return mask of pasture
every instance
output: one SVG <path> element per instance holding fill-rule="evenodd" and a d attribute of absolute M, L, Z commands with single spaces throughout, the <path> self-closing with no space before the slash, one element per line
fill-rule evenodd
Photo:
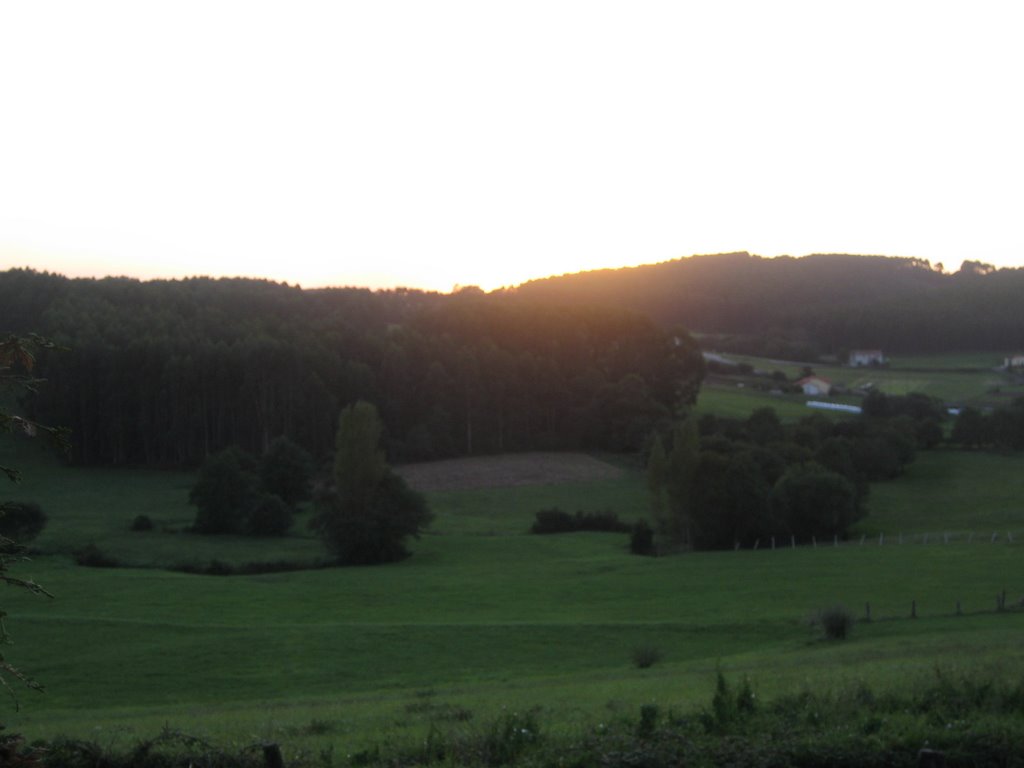
<path fill-rule="evenodd" d="M 37 500 L 51 517 L 31 562 L 17 565 L 18 575 L 35 577 L 56 595 L 53 601 L 8 589 L 4 604 L 15 641 L 6 656 L 47 685 L 44 696 L 20 690 L 20 711 L 4 713 L 7 726 L 32 738 L 70 735 L 116 746 L 169 727 L 234 745 L 276 740 L 292 753 L 331 750 L 340 757 L 381 744 L 420 742 L 432 728 L 469 728 L 503 712 L 533 710 L 549 732 L 572 733 L 588 724 L 633 716 L 644 703 L 684 711 L 708 702 L 717 670 L 750 678 L 760 697 L 862 681 L 881 688 L 903 689 L 942 667 L 982 675 L 1024 663 L 1024 612 L 1014 609 L 1024 595 L 1024 523 L 1020 504 L 1024 459 L 948 452 L 922 453 L 905 479 L 873 486 L 864 536 L 842 545 L 691 554 L 653 559 L 630 556 L 625 535 L 585 533 L 538 537 L 525 533 L 538 508 L 612 510 L 628 521 L 647 514 L 644 479 L 638 469 L 593 457 L 561 456 L 435 468 L 439 476 L 420 478 L 437 518 L 409 559 L 395 565 L 225 577 L 192 575 L 164 570 L 180 562 L 319 561 L 325 551 L 301 523 L 283 540 L 196 536 L 184 530 L 195 515 L 187 503 L 190 473 L 67 469 L 46 455 L 21 450 L 3 458 L 24 468 L 26 481 L 10 496 Z M 841 602 L 859 617 L 870 602 L 873 621 L 859 623 L 846 643 L 825 643 L 807 621 L 815 612 Z M 68 554 L 90 541 L 134 568 L 99 569 L 76 566 Z M 1015 540 L 982 538 L 911 543 L 914 532 L 995 530 L 1019 533 Z M 662 659 L 649 669 L 637 668 L 632 655 L 640 648 L 656 648 Z M 149 514 L 159 524 L 153 532 L 128 531 L 135 514 Z M 494 472 L 502 478 L 488 485 L 464 480 Z M 1005 590 L 1010 611 L 996 612 L 996 596 Z M 893 544 L 896 531 L 907 535 L 904 545 Z"/>
<path fill-rule="evenodd" d="M 1001 405 L 1016 397 L 1024 396 L 1024 379 L 997 369 L 1003 360 L 999 355 L 978 353 L 966 355 L 941 355 L 925 357 L 892 357 L 887 368 L 859 368 L 830 364 L 811 364 L 815 373 L 848 390 L 862 389 L 870 386 L 890 395 L 903 395 L 916 392 L 939 398 L 950 405 L 988 407 Z M 755 370 L 765 372 L 782 371 L 792 382 L 800 377 L 804 364 L 739 355 L 725 355 L 728 359 L 750 364 Z M 712 396 L 705 387 L 700 397 L 720 397 L 721 387 L 716 387 Z M 726 415 L 742 412 L 742 407 L 737 402 Z M 763 393 L 759 396 L 767 400 L 771 395 Z M 802 402 L 805 398 L 785 398 Z"/>

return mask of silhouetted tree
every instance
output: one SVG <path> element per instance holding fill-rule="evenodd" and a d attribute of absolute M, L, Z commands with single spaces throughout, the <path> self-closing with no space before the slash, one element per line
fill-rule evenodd
<path fill-rule="evenodd" d="M 282 435 L 271 442 L 260 463 L 260 478 L 263 490 L 277 496 L 289 506 L 294 507 L 300 502 L 311 498 L 311 481 L 313 470 L 313 460 L 307 451 Z"/>
<path fill-rule="evenodd" d="M 989 442 L 991 433 L 989 421 L 980 411 L 968 405 L 960 411 L 954 423 L 951 435 L 951 441 L 968 448 L 976 448 Z"/>
<path fill-rule="evenodd" d="M 317 500 L 317 513 L 312 523 L 342 564 L 355 565 L 389 562 L 408 556 L 405 544 L 407 537 L 416 537 L 432 518 L 424 498 L 405 484 L 404 480 L 389 468 L 380 445 L 382 426 L 376 408 L 367 402 L 360 401 L 345 408 L 339 418 L 334 466 L 334 488 Z"/>
<path fill-rule="evenodd" d="M 689 416 L 677 425 L 673 433 L 673 442 L 666 473 L 666 487 L 668 503 L 664 519 L 659 522 L 659 532 L 675 546 L 689 547 L 693 545 L 693 522 L 692 513 L 694 482 L 700 457 L 698 430 L 696 420 Z"/>
<path fill-rule="evenodd" d="M 775 516 L 787 529 L 788 533 L 802 538 L 844 535 L 857 518 L 856 492 L 851 483 L 841 475 L 811 464 L 804 467 L 791 469 L 778 481 L 771 494 L 771 501 Z"/>
<path fill-rule="evenodd" d="M 197 507 L 197 513 L 193 528 L 195 532 L 205 534 L 224 534 L 241 533 L 245 531 L 248 511 L 259 489 L 259 479 L 252 470 L 254 461 L 238 448 L 230 448 L 210 457 L 202 466 L 196 483 L 190 491 L 189 503 Z"/>
<path fill-rule="evenodd" d="M 293 508 L 276 494 L 261 492 L 250 498 L 247 504 L 245 520 L 245 532 L 254 536 L 285 536 L 292 524 Z"/>

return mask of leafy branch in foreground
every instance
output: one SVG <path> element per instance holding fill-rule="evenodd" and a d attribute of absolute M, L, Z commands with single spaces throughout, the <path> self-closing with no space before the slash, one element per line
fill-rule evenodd
<path fill-rule="evenodd" d="M 61 447 L 67 449 L 67 431 L 45 426 L 8 410 L 5 403 L 17 393 L 32 392 L 41 380 L 32 376 L 35 363 L 34 349 L 55 348 L 51 342 L 36 336 L 24 338 L 8 335 L 0 344 L 0 432 L 20 433 L 28 437 L 36 437 L 41 433 L 47 435 Z M 10 575 L 9 569 L 13 563 L 26 560 L 25 547 L 6 536 L 0 534 L 0 582 L 25 589 L 32 593 L 52 597 L 42 586 L 30 579 L 24 579 Z M 7 678 L 13 678 L 32 689 L 42 691 L 41 685 L 15 667 L 0 652 L 0 683 L 11 695 L 17 707 L 17 698 Z M 0 644 L 10 644 L 11 640 L 5 624 L 6 612 L 0 610 Z M 0 465 L 0 472 L 13 482 L 18 483 L 21 475 L 16 469 Z M 17 505 L 7 502 L 0 502 L 0 517 L 13 511 Z"/>

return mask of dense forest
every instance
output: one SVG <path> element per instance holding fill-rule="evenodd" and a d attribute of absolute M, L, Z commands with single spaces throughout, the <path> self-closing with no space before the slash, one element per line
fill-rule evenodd
<path fill-rule="evenodd" d="M 40 369 L 49 381 L 29 403 L 36 418 L 72 428 L 76 462 L 190 467 L 231 444 L 260 455 L 277 436 L 286 435 L 320 458 L 329 454 L 338 411 L 359 398 L 377 404 L 386 429 L 385 444 L 393 462 L 512 450 L 585 448 L 634 451 L 696 395 L 704 372 L 698 346 L 684 328 L 707 335 L 706 346 L 804 361 L 854 348 L 882 348 L 886 353 L 989 350 L 1011 353 L 1024 349 L 1024 269 L 1000 270 L 968 261 L 953 275 L 917 259 L 835 255 L 767 259 L 742 253 L 693 257 L 649 266 L 554 277 L 487 294 L 472 287 L 448 295 L 405 289 L 384 291 L 350 288 L 308 290 L 260 280 L 203 278 L 144 282 L 127 278 L 77 279 L 19 269 L 0 272 L 0 331 L 18 334 L 39 332 L 66 349 L 43 352 Z"/>
<path fill-rule="evenodd" d="M 701 333 L 716 334 L 716 348 L 791 359 L 811 359 L 820 354 L 839 354 L 854 348 L 880 348 L 889 353 L 926 353 L 968 351 L 1016 351 L 1024 347 L 1024 314 L 1019 309 L 1024 290 L 1024 269 L 997 269 L 976 261 L 965 261 L 959 271 L 949 274 L 921 259 L 842 255 L 764 258 L 744 252 L 687 258 L 633 268 L 594 271 L 532 281 L 509 291 L 517 295 L 550 302 L 600 304 L 643 311 L 662 325 L 678 324 Z"/>
<path fill-rule="evenodd" d="M 206 457 L 232 444 L 261 455 L 275 438 L 284 434 L 320 458 L 331 453 L 338 414 L 344 405 L 360 399 L 377 404 L 386 429 L 385 444 L 393 462 L 510 450 L 588 448 L 622 451 L 639 449 L 655 426 L 666 423 L 682 404 L 695 398 L 704 370 L 697 344 L 681 329 L 665 330 L 640 312 L 579 304 L 569 306 L 512 295 L 486 295 L 474 288 L 447 295 L 408 290 L 372 291 L 354 288 L 311 290 L 263 281 L 197 279 L 143 282 L 126 278 L 74 279 L 26 270 L 0 272 L 0 329 L 13 333 L 38 332 L 65 349 L 41 353 L 38 369 L 47 380 L 28 404 L 37 420 L 70 427 L 75 462 L 195 467 Z"/>

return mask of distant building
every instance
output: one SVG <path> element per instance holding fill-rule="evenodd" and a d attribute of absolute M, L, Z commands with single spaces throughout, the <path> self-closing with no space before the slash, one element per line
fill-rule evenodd
<path fill-rule="evenodd" d="M 808 376 L 796 382 L 796 385 L 800 387 L 805 395 L 814 396 L 826 396 L 830 394 L 832 386 L 831 382 L 827 379 L 817 376 Z"/>
<path fill-rule="evenodd" d="M 880 365 L 886 362 L 883 352 L 880 350 L 854 350 L 849 353 L 848 364 L 853 367 L 876 365 Z"/>
<path fill-rule="evenodd" d="M 1017 354 L 1004 358 L 1004 368 L 1008 370 L 1016 368 L 1024 368 L 1024 354 Z"/>

